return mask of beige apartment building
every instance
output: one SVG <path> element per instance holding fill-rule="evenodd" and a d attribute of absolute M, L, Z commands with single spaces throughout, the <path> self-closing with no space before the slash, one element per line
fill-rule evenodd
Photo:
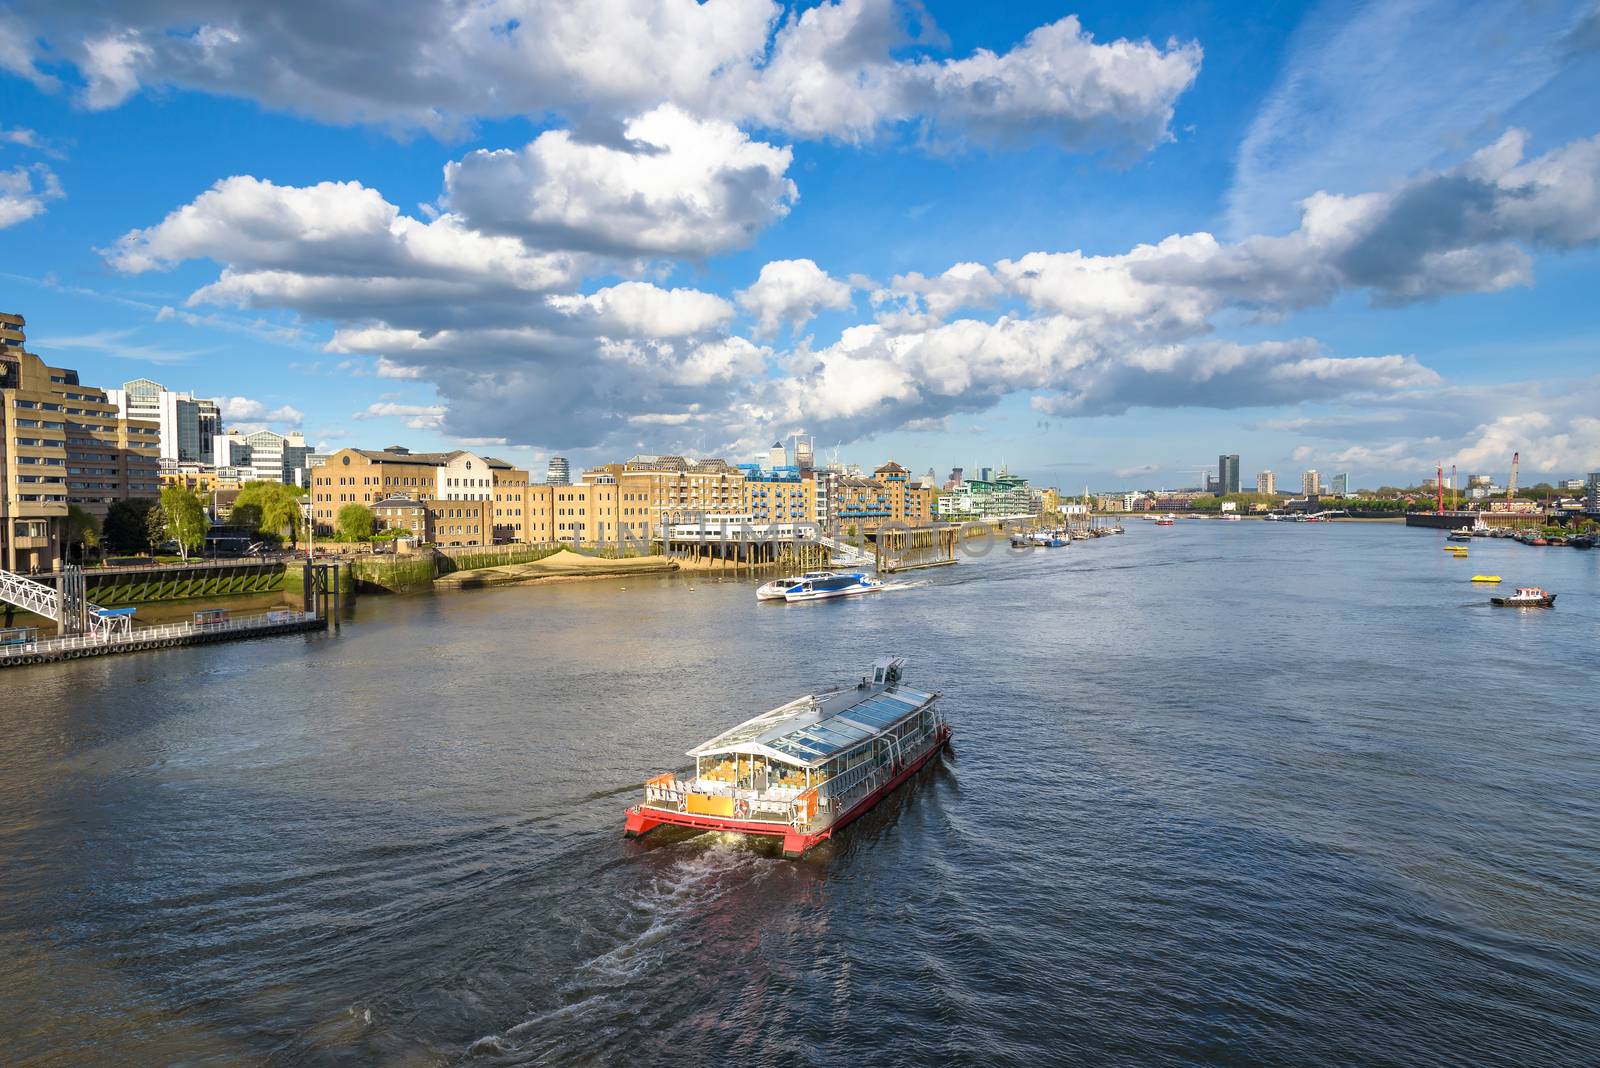
<path fill-rule="evenodd" d="M 707 516 L 748 516 L 755 524 L 818 522 L 818 495 L 815 479 L 755 475 L 719 459 L 692 461 L 680 456 L 637 456 L 627 461 L 592 467 L 574 484 L 532 484 L 528 472 L 498 459 L 463 450 L 447 453 L 413 453 L 398 445 L 377 451 L 345 448 L 312 472 L 311 505 L 320 532 L 333 532 L 341 506 L 354 502 L 373 507 L 380 528 L 406 529 L 434 545 L 463 547 L 501 543 L 588 544 L 655 540 L 667 525 Z M 873 479 L 845 480 L 846 513 L 869 531 L 890 520 L 916 526 L 932 522 L 932 489 L 910 479 L 904 468 L 891 462 L 875 470 Z"/>
<path fill-rule="evenodd" d="M 25 321 L 21 315 L 0 314 L 0 501 L 0 568 L 23 572 L 55 570 L 63 558 L 67 508 L 73 504 L 103 520 L 111 503 L 121 499 L 158 497 L 159 424 L 151 421 L 123 419 L 102 389 L 81 385 L 76 370 L 52 367 L 25 349 Z"/>

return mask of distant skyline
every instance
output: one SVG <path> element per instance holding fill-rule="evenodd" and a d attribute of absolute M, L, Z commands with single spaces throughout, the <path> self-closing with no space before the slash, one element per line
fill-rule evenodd
<path fill-rule="evenodd" d="M 974 5 L 847 0 L 787 8 L 764 0 L 647 0 L 605 8 L 540 1 L 288 7 L 269 17 L 240 0 L 217 0 L 202 24 L 155 0 L 130 0 L 105 11 L 14 0 L 0 19 L 0 309 L 27 315 L 30 349 L 105 388 L 142 376 L 222 402 L 228 424 L 302 430 L 316 447 L 476 448 L 540 473 L 553 454 L 580 466 L 646 451 L 760 459 L 775 438 L 812 434 L 818 457 L 873 466 L 892 457 L 916 472 L 1001 465 L 1062 489 L 1195 485 L 1236 452 L 1242 490 L 1268 469 L 1286 489 L 1311 467 L 1361 486 L 1420 484 L 1439 462 L 1503 481 L 1518 450 L 1524 485 L 1600 470 L 1600 5 L 1588 0 L 1517 6 L 1417 0 L 1240 10 L 1170 4 Z"/>

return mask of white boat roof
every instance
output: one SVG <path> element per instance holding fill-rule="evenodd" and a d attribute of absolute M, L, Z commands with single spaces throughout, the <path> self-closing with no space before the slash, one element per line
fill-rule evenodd
<path fill-rule="evenodd" d="M 898 685 L 891 687 L 872 685 L 802 697 L 747 720 L 687 752 L 692 757 L 739 754 L 758 755 L 799 767 L 815 767 L 852 748 L 889 730 L 903 719 L 930 703 L 936 695 Z"/>

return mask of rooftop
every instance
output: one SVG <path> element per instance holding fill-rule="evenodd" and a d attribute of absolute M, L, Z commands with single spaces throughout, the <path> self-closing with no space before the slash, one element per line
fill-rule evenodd
<path fill-rule="evenodd" d="M 877 687 L 853 688 L 819 696 L 809 695 L 752 718 L 689 751 L 688 756 L 701 756 L 731 753 L 760 754 L 803 767 L 814 767 L 883 732 L 933 699 L 931 694 L 899 685 L 891 689 Z"/>

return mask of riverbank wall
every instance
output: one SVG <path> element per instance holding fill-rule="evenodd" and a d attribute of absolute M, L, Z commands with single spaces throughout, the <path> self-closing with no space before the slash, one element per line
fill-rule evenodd
<path fill-rule="evenodd" d="M 282 561 L 221 564 L 201 563 L 153 567 L 89 569 L 84 572 L 87 599 L 93 603 L 108 607 L 125 607 L 155 602 L 208 599 L 285 590 L 286 566 Z"/>

